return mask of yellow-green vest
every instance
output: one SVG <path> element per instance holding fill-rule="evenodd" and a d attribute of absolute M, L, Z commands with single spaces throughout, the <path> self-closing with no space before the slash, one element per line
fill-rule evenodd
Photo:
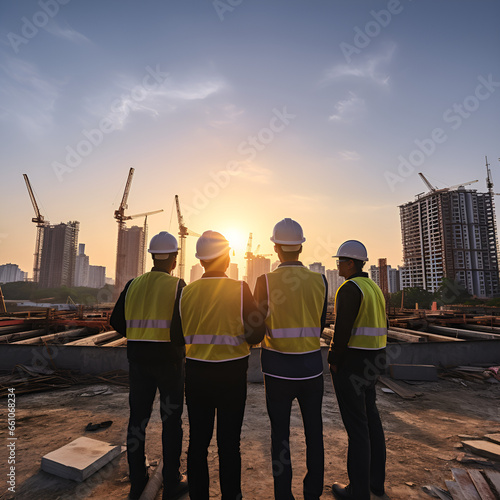
<path fill-rule="evenodd" d="M 127 290 L 125 301 L 125 315 L 127 331 L 127 339 L 132 341 L 170 342 L 170 328 L 178 286 L 179 279 L 165 272 L 157 271 L 151 271 L 134 279 Z"/>
<path fill-rule="evenodd" d="M 198 280 L 185 287 L 182 292 L 180 303 L 180 310 L 182 325 L 186 346 L 186 358 L 210 362 L 220 362 L 238 359 L 248 356 L 250 352 L 248 343 L 244 340 L 243 307 L 243 282 L 224 277 L 206 277 Z"/>
<path fill-rule="evenodd" d="M 353 326 L 350 339 L 348 343 L 348 347 L 357 349 L 372 350 L 381 349 L 386 347 L 387 337 L 387 325 L 385 305 L 385 300 L 382 292 L 374 281 L 366 277 L 355 277 L 344 282 L 339 288 L 336 293 L 335 300 L 335 312 L 336 310 L 337 298 L 340 288 L 350 281 L 356 284 L 362 293 L 362 298 L 359 311 Z"/>
<path fill-rule="evenodd" d="M 326 293 L 325 283 L 321 274 L 311 271 L 303 266 L 294 265 L 292 266 L 281 266 L 266 275 L 266 279 L 268 302 L 268 313 L 266 320 L 267 332 L 262 344 L 262 348 L 278 351 L 284 353 L 305 353 L 320 350 L 321 319 Z"/>

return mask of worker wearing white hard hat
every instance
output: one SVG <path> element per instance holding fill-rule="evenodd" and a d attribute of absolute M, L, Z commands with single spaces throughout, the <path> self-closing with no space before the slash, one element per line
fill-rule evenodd
<path fill-rule="evenodd" d="M 130 392 L 129 396 L 130 414 L 127 437 L 127 454 L 131 487 L 129 497 L 139 499 L 149 479 L 145 462 L 145 430 L 150 417 L 156 391 L 160 391 L 160 407 L 162 426 L 163 470 L 163 498 L 173 498 L 188 489 L 186 476 L 180 473 L 180 457 L 182 449 L 182 417 L 184 394 L 184 344 L 181 331 L 173 327 L 172 320 L 182 289 L 185 285 L 184 281 L 172 276 L 171 272 L 175 268 L 178 249 L 177 238 L 164 230 L 152 238 L 148 250 L 152 257 L 154 265 L 151 270 L 127 283 L 116 304 L 109 322 L 118 332 L 127 337 L 127 355 L 129 363 Z"/>
<path fill-rule="evenodd" d="M 380 371 L 385 367 L 385 351 L 387 336 L 387 322 L 385 310 L 385 300 L 381 290 L 362 268 L 368 259 L 366 247 L 358 240 L 349 240 L 341 244 L 335 256 L 340 276 L 344 277 L 346 281 L 337 290 L 335 298 L 335 330 L 328 357 L 333 383 L 343 422 L 349 437 L 347 465 L 349 480 L 348 486 L 336 482 L 332 486 L 332 494 L 336 499 L 369 500 L 371 492 L 378 496 L 384 496 L 386 451 L 384 433 L 377 407 L 375 387 Z"/>
<path fill-rule="evenodd" d="M 205 231 L 197 241 L 196 255 L 205 271 L 201 278 L 185 287 L 181 296 L 179 310 L 182 330 L 186 345 L 186 381 L 185 388 L 190 430 L 187 464 L 190 500 L 209 499 L 209 481 L 207 459 L 208 447 L 212 437 L 216 416 L 221 497 L 229 499 L 241 498 L 241 470 L 240 437 L 246 399 L 246 381 L 250 345 L 260 343 L 265 333 L 265 325 L 247 283 L 229 278 L 225 274 L 230 262 L 229 243 L 223 235 L 215 231 Z"/>
<path fill-rule="evenodd" d="M 294 399 L 298 400 L 303 422 L 307 448 L 306 457 L 307 473 L 303 481 L 303 498 L 307 500 L 319 500 L 323 490 L 324 468 L 324 450 L 322 430 L 323 366 L 320 345 L 320 335 L 325 325 L 328 293 L 325 277 L 306 268 L 299 260 L 305 238 L 300 224 L 291 218 L 285 218 L 275 225 L 270 239 L 281 263 L 275 270 L 259 277 L 256 283 L 254 297 L 266 316 L 267 333 L 262 343 L 261 362 L 265 385 L 267 409 L 271 424 L 271 448 L 274 482 L 274 498 L 278 500 L 294 499 L 292 491 L 292 472 L 289 443 L 291 406 Z"/>

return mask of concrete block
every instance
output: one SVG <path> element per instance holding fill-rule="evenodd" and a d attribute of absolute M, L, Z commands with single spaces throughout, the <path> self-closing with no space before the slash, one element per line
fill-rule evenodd
<path fill-rule="evenodd" d="M 82 482 L 95 472 L 119 455 L 121 452 L 121 445 L 114 445 L 86 437 L 80 437 L 68 444 L 42 457 L 41 465 L 41 469 L 47 472 L 64 478 Z"/>
<path fill-rule="evenodd" d="M 436 366 L 432 365 L 403 364 L 402 364 L 391 364 L 389 367 L 392 379 L 401 380 L 430 381 L 438 381 L 437 370 Z"/>

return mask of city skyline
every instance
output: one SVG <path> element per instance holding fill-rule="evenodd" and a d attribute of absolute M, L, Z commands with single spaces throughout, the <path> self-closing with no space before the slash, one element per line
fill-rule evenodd
<path fill-rule="evenodd" d="M 187 227 L 201 234 L 207 228 L 222 232 L 233 247 L 232 261 L 245 270 L 244 254 L 250 231 L 262 254 L 274 254 L 270 237 L 275 223 L 288 216 L 302 224 L 306 238 L 302 259 L 306 265 L 320 260 L 327 269 L 336 269 L 332 256 L 346 239 L 359 239 L 367 245 L 370 266 L 383 257 L 394 267 L 402 264 L 401 232 L 398 207 L 427 189 L 417 175 L 421 171 L 438 188 L 478 179 L 473 187 L 486 193 L 484 155 L 488 155 L 494 182 L 500 184 L 497 107 L 500 96 L 500 34 L 496 26 L 500 11 L 499 3 L 377 0 L 368 4 L 336 1 L 241 3 L 187 1 L 172 3 L 111 1 L 104 4 L 50 0 L 13 3 L 3 6 L 0 21 L 0 126 L 3 139 L 3 175 L 0 225 L 0 263 L 15 263 L 32 277 L 36 230 L 31 203 L 21 174 L 28 174 L 42 213 L 51 224 L 80 220 L 80 237 L 93 261 L 106 267 L 108 276 L 114 277 L 118 226 L 112 217 L 120 202 L 129 167 L 136 169 L 130 192 L 128 214 L 164 209 L 148 219 L 148 239 L 161 230 L 178 233 L 173 197 L 178 194 Z M 186 270 L 195 264 L 195 238 L 187 236 Z"/>

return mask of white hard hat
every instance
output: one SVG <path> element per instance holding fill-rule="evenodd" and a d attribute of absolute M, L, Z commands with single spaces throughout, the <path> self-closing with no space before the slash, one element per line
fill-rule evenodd
<path fill-rule="evenodd" d="M 368 260 L 366 247 L 359 241 L 355 240 L 349 240 L 340 245 L 338 249 L 337 254 L 332 257 L 337 258 L 348 258 L 362 261 L 364 262 Z"/>
<path fill-rule="evenodd" d="M 149 253 L 158 255 L 163 254 L 167 254 L 174 253 L 178 251 L 178 244 L 177 240 L 175 236 L 165 231 L 162 231 L 151 238 L 148 251 Z"/>
<path fill-rule="evenodd" d="M 273 234 L 270 240 L 276 244 L 283 245 L 290 248 L 285 248 L 286 250 L 295 251 L 300 249 L 300 245 L 306 240 L 303 235 L 303 231 L 301 225 L 290 218 L 285 218 L 276 224 L 273 230 Z"/>
<path fill-rule="evenodd" d="M 207 230 L 199 238 L 196 245 L 196 251 L 195 258 L 205 261 L 211 261 L 223 255 L 230 250 L 229 243 L 223 235 L 215 231 Z"/>

